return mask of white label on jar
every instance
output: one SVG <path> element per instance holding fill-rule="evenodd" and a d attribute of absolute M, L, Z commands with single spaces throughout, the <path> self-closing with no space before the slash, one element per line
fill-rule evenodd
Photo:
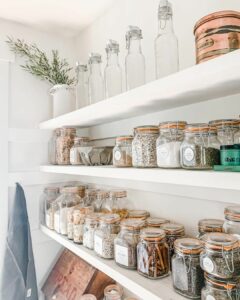
<path fill-rule="evenodd" d="M 160 147 L 159 146 L 157 153 L 157 154 L 163 158 L 164 159 L 166 159 L 168 157 L 169 153 L 169 149 L 166 147 L 162 147 L 164 146 Z"/>
<path fill-rule="evenodd" d="M 114 157 L 116 161 L 119 161 L 120 160 L 122 155 L 121 156 L 121 152 L 117 150 L 116 152 L 115 150 Z"/>
<path fill-rule="evenodd" d="M 128 266 L 129 265 L 128 258 L 128 248 L 118 245 L 116 245 L 115 248 L 115 256 L 116 262 L 122 265 Z"/>
<path fill-rule="evenodd" d="M 206 300 L 216 300 L 213 296 L 209 295 L 206 297 Z"/>
<path fill-rule="evenodd" d="M 99 237 L 95 235 L 94 240 L 94 249 L 96 253 L 102 255 L 103 251 L 103 243 L 102 238 Z"/>
<path fill-rule="evenodd" d="M 183 154 L 185 159 L 190 162 L 191 161 L 194 159 L 194 152 L 191 148 L 187 148 L 184 150 L 184 154 Z"/>
<path fill-rule="evenodd" d="M 204 270 L 208 272 L 209 273 L 213 272 L 214 268 L 214 265 L 212 261 L 209 257 L 205 257 L 203 260 L 203 264 Z"/>

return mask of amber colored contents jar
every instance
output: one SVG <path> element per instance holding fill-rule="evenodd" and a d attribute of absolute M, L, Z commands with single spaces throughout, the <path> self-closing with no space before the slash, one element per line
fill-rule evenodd
<path fill-rule="evenodd" d="M 62 165 L 70 165 L 70 151 L 72 147 L 74 144 L 74 140 L 76 133 L 76 129 L 74 128 L 61 128 L 60 131 L 60 135 L 57 137 L 56 142 L 56 150 L 57 148 L 56 156 L 56 160 L 57 164 Z"/>
<path fill-rule="evenodd" d="M 200 239 L 204 236 L 204 234 L 212 232 L 223 232 L 223 226 L 224 222 L 223 220 L 215 219 L 203 219 L 199 221 L 198 225 L 199 235 L 196 237 Z"/>

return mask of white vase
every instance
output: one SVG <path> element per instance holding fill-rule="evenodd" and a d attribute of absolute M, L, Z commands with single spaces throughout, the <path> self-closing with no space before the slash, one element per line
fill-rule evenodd
<path fill-rule="evenodd" d="M 75 98 L 75 89 L 72 87 L 66 84 L 57 84 L 59 85 L 54 85 L 50 90 L 50 94 L 52 95 L 53 107 L 53 117 L 56 117 L 70 112 L 74 110 L 75 110 L 76 101 Z"/>

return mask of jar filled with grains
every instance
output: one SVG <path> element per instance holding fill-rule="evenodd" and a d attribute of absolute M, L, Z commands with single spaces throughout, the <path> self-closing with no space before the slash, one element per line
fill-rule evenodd
<path fill-rule="evenodd" d="M 122 300 L 123 295 L 123 291 L 122 287 L 121 287 L 117 285 L 113 284 L 114 285 L 110 285 L 105 288 L 104 292 L 104 296 L 105 296 L 104 300 Z"/>
<path fill-rule="evenodd" d="M 48 144 L 48 160 L 50 164 L 56 165 L 57 163 L 57 150 L 56 143 L 57 139 L 60 135 L 60 128 L 56 128 L 58 129 L 55 129 L 51 138 Z"/>
<path fill-rule="evenodd" d="M 54 228 L 54 215 L 55 209 L 56 207 L 54 203 L 55 201 L 59 196 L 59 189 L 58 187 L 50 186 L 45 188 L 42 196 L 40 202 L 42 206 L 43 204 L 41 211 L 43 212 L 44 218 L 42 220 L 42 224 L 45 224 L 49 229 L 53 230 Z"/>
<path fill-rule="evenodd" d="M 181 162 L 182 168 L 189 169 L 212 169 L 214 165 L 220 165 L 220 144 L 217 138 L 217 131 L 215 127 L 210 127 L 206 124 L 192 124 L 186 126 L 185 133 L 185 137 L 180 150 L 181 158 Z"/>
<path fill-rule="evenodd" d="M 86 215 L 93 213 L 93 207 L 89 206 L 90 207 L 80 207 L 78 206 L 74 208 L 73 213 L 73 239 L 74 243 L 81 244 L 83 243 L 83 239 L 84 227 L 85 219 Z"/>
<path fill-rule="evenodd" d="M 226 280 L 214 277 L 212 275 L 205 273 L 205 286 L 202 290 L 202 295 L 201 299 L 204 300 L 239 300 L 240 298 L 240 279 L 238 278 L 234 278 Z"/>
<path fill-rule="evenodd" d="M 111 190 L 109 193 L 109 197 L 106 198 L 102 205 L 102 212 L 109 213 L 117 213 L 120 217 L 122 219 L 126 218 L 128 216 L 128 212 L 127 205 L 128 207 L 127 191 L 123 190 Z"/>
<path fill-rule="evenodd" d="M 103 258 L 109 259 L 113 259 L 114 257 L 114 240 L 119 232 L 120 227 L 119 226 L 120 217 L 116 214 L 107 214 L 100 217 L 100 223 L 99 228 L 96 229 L 94 236 L 94 250 L 96 254 Z"/>
<path fill-rule="evenodd" d="M 140 230 L 144 228 L 145 226 L 145 221 L 141 220 L 130 219 L 126 219 L 121 222 L 121 228 L 120 232 L 116 238 L 114 242 L 114 251 L 115 255 L 114 255 L 116 263 L 121 266 L 130 269 L 136 269 L 137 267 L 137 245 L 139 241 L 140 234 Z"/>
<path fill-rule="evenodd" d="M 70 161 L 71 165 L 83 165 L 83 164 L 80 153 L 79 148 L 80 147 L 85 147 L 89 146 L 89 143 L 90 141 L 88 137 L 75 137 L 74 140 L 74 144 L 70 150 Z"/>
<path fill-rule="evenodd" d="M 76 134 L 76 129 L 74 128 L 61 128 L 60 130 L 60 134 L 56 140 L 57 154 L 57 164 L 62 165 L 70 165 L 70 151 L 74 143 L 74 138 Z"/>
<path fill-rule="evenodd" d="M 147 217 L 146 223 L 147 227 L 161 228 L 161 226 L 165 224 L 170 223 L 170 221 L 166 219 L 162 218 L 153 217 L 149 217 L 148 219 Z"/>
<path fill-rule="evenodd" d="M 116 144 L 113 150 L 113 165 L 116 167 L 132 167 L 132 146 L 133 136 L 121 136 L 116 138 Z"/>
<path fill-rule="evenodd" d="M 86 216 L 85 221 L 85 223 L 83 229 L 83 246 L 92 250 L 94 249 L 94 237 L 95 231 L 98 227 L 99 225 L 99 221 L 100 217 L 104 214 L 100 213 L 93 213 L 91 214 Z"/>
<path fill-rule="evenodd" d="M 157 140 L 157 161 L 158 167 L 165 168 L 181 168 L 180 159 L 180 147 L 182 142 L 184 138 L 184 130 L 187 123 L 183 121 L 176 121 L 174 122 L 164 122 L 159 125 L 160 132 L 160 136 Z"/>
<path fill-rule="evenodd" d="M 201 266 L 204 271 L 210 274 L 223 279 L 227 279 L 239 276 L 240 272 L 240 254 L 239 243 L 238 239 L 234 236 L 229 234 L 223 233 L 210 233 L 205 235 L 204 235 L 202 239 L 205 244 L 204 250 L 201 254 Z"/>
<path fill-rule="evenodd" d="M 217 232 L 223 232 L 223 226 L 224 222 L 223 220 L 215 219 L 203 219 L 199 221 L 198 225 L 198 229 L 199 233 L 197 237 L 199 239 L 201 239 L 206 233 Z"/>
<path fill-rule="evenodd" d="M 148 211 L 144 210 L 129 210 L 128 213 L 128 218 L 135 219 L 146 220 L 149 216 L 150 218 L 150 213 Z"/>
<path fill-rule="evenodd" d="M 230 207 L 226 207 L 225 210 L 224 215 L 225 213 L 224 231 L 227 233 L 235 235 L 240 241 L 240 206 L 228 206 Z"/>
<path fill-rule="evenodd" d="M 159 134 L 159 130 L 157 126 L 152 126 L 148 125 L 150 126 L 142 126 L 135 128 L 134 133 L 135 131 L 135 133 L 132 145 L 132 159 L 133 167 L 137 167 L 150 168 L 157 167 L 157 159 L 156 142 Z"/>
<path fill-rule="evenodd" d="M 173 286 L 176 292 L 187 298 L 192 299 L 201 299 L 201 291 L 204 286 L 204 273 L 200 266 L 200 253 L 203 248 L 203 243 L 197 239 L 187 238 L 183 238 L 175 241 L 174 245 L 175 253 L 172 259 L 172 272 Z"/>
<path fill-rule="evenodd" d="M 213 126 L 217 128 L 217 130 L 218 140 L 219 140 L 221 145 L 233 145 L 234 143 L 234 135 L 237 133 L 238 129 L 238 120 L 236 119 L 221 119 L 219 120 L 209 121 L 210 126 Z"/>

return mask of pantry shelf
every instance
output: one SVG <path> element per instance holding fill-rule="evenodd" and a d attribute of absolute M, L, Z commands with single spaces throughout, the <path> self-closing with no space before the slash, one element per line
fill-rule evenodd
<path fill-rule="evenodd" d="M 94 252 L 85 248 L 85 247 L 77 245 L 70 241 L 65 237 L 60 235 L 42 225 L 41 228 L 42 232 L 83 259 L 87 262 L 106 274 L 115 280 L 120 284 L 133 293 L 142 299 L 157 300 L 184 300 L 185 298 L 175 293 L 172 287 L 171 277 L 167 277 L 159 280 L 151 280 L 137 274 L 137 272 L 125 269 L 117 266 L 113 260 L 105 260 L 96 256 Z"/>
<path fill-rule="evenodd" d="M 88 127 L 105 123 L 116 121 L 150 113 L 187 105 L 240 93 L 240 49 L 231 53 L 198 65 L 192 67 L 179 72 L 162 79 L 157 80 L 135 89 L 92 105 L 83 108 L 78 110 L 41 123 L 40 126 L 41 129 L 52 129 L 64 126 Z"/>

